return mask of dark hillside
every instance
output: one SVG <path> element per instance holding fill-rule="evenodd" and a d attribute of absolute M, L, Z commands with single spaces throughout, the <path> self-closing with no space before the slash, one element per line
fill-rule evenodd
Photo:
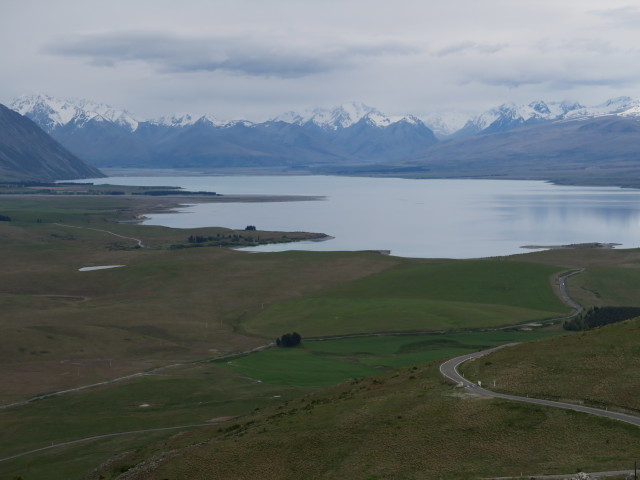
<path fill-rule="evenodd" d="M 75 156 L 54 140 L 29 119 L 0 104 L 0 180 L 9 181 L 48 181 L 64 179 L 99 177 L 104 176 L 100 171 L 90 166 Z"/>

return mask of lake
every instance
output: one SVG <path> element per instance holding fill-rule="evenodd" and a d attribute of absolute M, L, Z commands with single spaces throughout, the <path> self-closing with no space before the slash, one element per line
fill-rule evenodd
<path fill-rule="evenodd" d="M 145 224 L 180 228 L 219 226 L 241 229 L 254 224 L 259 230 L 322 232 L 335 238 L 327 241 L 261 246 L 250 251 L 314 250 L 390 250 L 392 255 L 408 257 L 467 258 L 498 256 L 526 252 L 523 245 L 559 245 L 590 242 L 619 243 L 623 249 L 640 246 L 640 191 L 613 187 L 588 187 L 560 186 L 538 181 L 370 178 L 322 176 L 204 176 L 114 177 L 89 180 L 97 184 L 178 186 L 188 190 L 216 192 L 222 194 L 313 195 L 324 196 L 324 200 L 310 201 L 251 203 L 214 203 L 185 206 L 179 213 L 152 214 Z"/>

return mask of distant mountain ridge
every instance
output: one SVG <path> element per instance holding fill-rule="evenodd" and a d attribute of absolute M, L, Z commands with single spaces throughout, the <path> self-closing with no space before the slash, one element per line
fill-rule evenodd
<path fill-rule="evenodd" d="M 459 114 L 434 114 L 425 121 L 414 116 L 388 116 L 376 109 L 360 103 L 350 103 L 331 109 L 316 108 L 301 112 L 288 112 L 265 122 L 257 123 L 246 120 L 223 121 L 210 114 L 199 116 L 186 113 L 153 120 L 140 120 L 123 110 L 84 100 L 61 100 L 42 95 L 18 98 L 10 106 L 32 119 L 75 154 L 100 167 L 183 168 L 273 167 L 299 171 L 343 173 L 361 173 L 439 176 L 501 176 L 511 178 L 549 178 L 559 172 L 567 177 L 628 172 L 640 176 L 639 138 L 637 134 L 640 117 L 640 100 L 621 96 L 591 107 L 575 102 L 547 102 L 539 100 L 523 105 L 507 103 L 469 119 Z M 428 123 L 438 132 L 438 139 Z"/>
<path fill-rule="evenodd" d="M 627 117 L 640 117 L 640 100 L 635 100 L 629 97 L 619 97 L 589 108 L 576 102 L 546 102 L 538 100 L 525 105 L 517 105 L 513 103 L 507 103 L 487 111 L 471 119 L 459 130 L 452 134 L 450 138 L 462 138 L 482 134 L 503 132 L 524 126 L 530 126 L 535 124 L 547 122 L 585 119 L 608 115 L 613 115 Z"/>
<path fill-rule="evenodd" d="M 71 151 L 100 167 L 245 167 L 278 166 L 302 168 L 330 164 L 356 164 L 385 161 L 390 157 L 403 158 L 438 142 L 433 133 L 419 118 L 410 116 L 390 117 L 373 108 L 357 103 L 343 105 L 332 110 L 316 109 L 304 114 L 290 113 L 262 123 L 255 123 L 245 120 L 221 121 L 211 114 L 198 117 L 190 114 L 184 114 L 143 121 L 136 119 L 126 111 L 84 100 L 62 100 L 44 95 L 23 96 L 11 103 L 11 108 L 30 118 Z"/>
<path fill-rule="evenodd" d="M 100 177 L 104 176 L 100 171 L 75 156 L 48 135 L 31 120 L 0 104 L 0 181 L 51 181 L 55 180 Z"/>

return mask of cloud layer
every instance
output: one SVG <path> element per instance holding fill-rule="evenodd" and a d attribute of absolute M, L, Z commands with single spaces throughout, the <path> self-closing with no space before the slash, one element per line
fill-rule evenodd
<path fill-rule="evenodd" d="M 7 102 L 19 94 L 42 92 L 64 97 L 84 97 L 130 109 L 141 118 L 185 111 L 214 114 L 220 118 L 247 118 L 260 121 L 288 110 L 319 106 L 327 107 L 354 100 L 373 105 L 390 114 L 425 114 L 438 110 L 481 111 L 507 101 L 527 103 L 535 99 L 576 100 L 591 105 L 622 94 L 640 98 L 640 30 L 640 9 L 626 0 L 609 0 L 604 9 L 601 0 L 539 0 L 535 2 L 456 0 L 433 2 L 366 0 L 327 0 L 320 2 L 293 0 L 184 0 L 180 2 L 169 0 L 107 0 L 9 1 L 4 3 L 0 23 L 0 41 L 11 48 L 0 49 L 3 74 L 0 102 Z"/>
<path fill-rule="evenodd" d="M 417 53 L 417 48 L 392 41 L 374 41 L 363 43 L 345 41 L 324 45 L 300 45 L 283 38 L 247 38 L 239 36 L 227 36 L 191 38 L 161 33 L 114 32 L 106 34 L 78 35 L 53 41 L 42 50 L 51 55 L 83 58 L 93 65 L 115 67 L 124 62 L 141 62 L 165 73 L 213 72 L 221 70 L 253 76 L 272 76 L 286 78 L 296 78 L 348 68 L 355 68 L 360 63 L 372 57 L 411 55 Z"/>

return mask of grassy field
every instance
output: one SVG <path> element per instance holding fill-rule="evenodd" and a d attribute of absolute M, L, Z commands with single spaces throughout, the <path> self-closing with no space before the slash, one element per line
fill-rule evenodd
<path fill-rule="evenodd" d="M 558 335 L 559 329 L 546 329 L 535 331 L 496 331 L 422 335 L 407 335 L 360 337 L 321 341 L 304 341 L 300 348 L 289 348 L 273 349 L 256 354 L 242 357 L 223 363 L 226 367 L 261 382 L 279 385 L 333 385 L 357 377 L 369 376 L 391 368 L 398 368 L 436 359 L 444 359 L 448 357 L 515 341 L 521 342 Z"/>
<path fill-rule="evenodd" d="M 550 287 L 551 279 L 561 269 L 537 264 L 496 260 L 444 261 L 417 261 L 406 262 L 377 274 L 331 287 L 303 298 L 282 302 L 265 309 L 243 323 L 245 329 L 251 333 L 275 336 L 284 331 L 298 331 L 310 336 L 335 335 L 368 332 L 435 330 L 504 325 L 561 316 L 568 313 L 568 308 L 559 301 Z"/>
<path fill-rule="evenodd" d="M 115 478 L 118 468 L 131 468 L 122 479 L 224 478 L 245 479 L 295 479 L 299 478 L 354 479 L 460 479 L 527 474 L 564 473 L 629 468 L 640 445 L 640 434 L 636 427 L 571 412 L 463 395 L 452 386 L 443 381 L 438 371 L 438 363 L 429 363 L 354 381 L 256 412 L 207 431 L 195 431 L 122 457 L 96 472 L 91 478 Z M 149 461 L 131 469 L 144 459 Z"/>
<path fill-rule="evenodd" d="M 545 398 L 579 400 L 598 406 L 615 406 L 640 411 L 640 318 L 583 332 L 520 345 L 493 353 L 479 361 L 463 364 L 462 370 L 470 379 L 491 382 L 496 379 L 496 390 Z"/>
<path fill-rule="evenodd" d="M 50 445 L 98 435 L 154 428 L 204 423 L 220 417 L 241 415 L 280 401 L 290 400 L 314 389 L 259 383 L 227 369 L 210 364 L 166 370 L 159 374 L 98 389 L 41 400 L 25 406 L 0 410 L 0 458 Z M 176 431 L 148 433 L 92 441 L 58 448 L 0 463 L 0 478 L 13 478 L 19 474 L 27 479 L 63 479 L 78 478 L 114 455 L 145 444 L 153 438 L 165 438 L 175 435 Z"/>
<path fill-rule="evenodd" d="M 105 475 L 109 479 L 146 455 L 198 441 L 212 442 L 222 478 L 243 478 L 234 470 L 254 448 L 261 453 L 247 467 L 247 478 L 299 478 L 309 472 L 322 478 L 395 478 L 419 478 L 422 471 L 448 478 L 464 478 L 463 468 L 450 466 L 469 457 L 468 470 L 498 475 L 519 468 L 551 471 L 617 465 L 638 440 L 632 431 L 578 416 L 461 398 L 438 378 L 434 364 L 417 368 L 412 365 L 521 338 L 532 339 L 548 333 L 464 331 L 468 329 L 534 321 L 566 314 L 569 309 L 554 296 L 553 278 L 561 271 L 586 266 L 586 273 L 569 280 L 570 294 L 586 304 L 635 304 L 640 258 L 637 251 L 570 251 L 538 253 L 501 259 L 448 261 L 398 258 L 365 252 L 291 252 L 254 255 L 216 247 L 169 249 L 192 235 L 213 236 L 229 230 L 215 228 L 182 230 L 114 222 L 173 204 L 168 199 L 105 196 L 99 197 L 0 197 L 0 214 L 11 216 L 12 222 L 0 222 L 0 309 L 0 403 L 148 370 L 156 366 L 220 357 L 268 343 L 284 332 L 298 330 L 305 338 L 367 332 L 455 330 L 446 334 L 351 338 L 304 342 L 304 348 L 268 351 L 222 362 L 181 367 L 133 381 L 0 411 L 0 450 L 4 455 L 102 433 L 202 422 L 221 416 L 248 414 L 258 408 L 272 413 L 254 412 L 257 428 L 232 425 L 186 434 L 167 432 L 98 440 L 0 463 L 0 478 L 77 478 L 112 455 L 131 449 L 133 456 L 114 460 Z M 191 457 L 180 450 L 181 463 L 165 477 L 197 478 L 204 475 Z M 571 438 L 575 425 L 613 439 L 598 457 L 598 443 L 582 432 Z M 490 469 L 485 459 L 504 447 L 508 441 L 514 457 Z M 563 459 L 551 450 L 572 438 L 576 447 Z M 531 438 L 516 426 L 534 411 Z M 119 269 L 79 272 L 80 266 L 127 265 Z M 289 449 L 299 444 L 310 460 L 300 463 Z M 468 411 L 497 417 L 495 426 L 485 419 L 469 418 Z M 319 387 L 344 382 L 323 399 Z M 465 445 L 465 456 L 450 454 L 453 442 Z M 136 242 L 100 230 L 141 239 L 146 248 L 136 248 Z M 353 377 L 369 377 L 384 370 L 388 373 L 350 384 Z M 528 460 L 524 453 L 529 447 L 542 449 Z M 371 454 L 382 459 L 379 465 L 371 464 Z M 309 435 L 294 434 L 303 424 Z M 460 414 L 469 424 L 448 418 Z M 314 444 L 323 458 L 313 458 Z M 560 431 L 557 438 L 549 439 L 552 430 Z M 145 447 L 154 438 L 162 443 Z"/>
<path fill-rule="evenodd" d="M 385 370 L 411 365 L 427 359 L 437 359 L 511 341 L 524 341 L 558 334 L 558 329 L 545 329 L 535 332 L 510 331 L 490 332 L 474 332 L 439 335 L 411 335 L 353 338 L 337 340 L 304 342 L 304 348 L 273 349 L 231 360 L 174 368 L 135 380 L 98 389 L 39 401 L 29 405 L 0 411 L 0 453 L 7 456 L 56 443 L 107 433 L 201 423 L 218 417 L 242 415 L 273 404 L 291 400 L 324 386 L 373 375 Z M 85 444 L 55 449 L 61 455 L 45 452 L 0 463 L 0 478 L 22 475 L 32 479 L 64 479 L 71 460 L 76 467 L 87 471 L 110 457 L 101 452 L 110 447 L 112 455 L 142 442 L 146 434 L 123 438 L 123 446 L 119 447 L 110 439 L 92 441 L 97 447 L 95 453 L 90 453 Z M 167 432 L 164 436 L 172 436 L 176 432 Z"/>
<path fill-rule="evenodd" d="M 0 274 L 0 307 L 4 312 L 0 328 L 0 381 L 5 387 L 0 394 L 0 401 L 5 402 L 34 394 L 86 384 L 164 364 L 218 356 L 264 344 L 266 339 L 243 334 L 241 320 L 263 305 L 301 296 L 335 283 L 371 274 L 397 263 L 396 259 L 375 254 L 325 254 L 289 253 L 265 255 L 251 255 L 217 247 L 171 250 L 162 247 L 188 235 L 210 229 L 182 230 L 113 223 L 104 219 L 118 217 L 126 199 L 103 197 L 88 200 L 82 198 L 83 209 L 69 210 L 75 199 L 57 198 L 49 200 L 30 198 L 21 203 L 16 200 L 1 200 L 9 203 L 3 211 L 11 215 L 13 222 L 0 222 L 0 260 L 4 264 Z M 133 248 L 135 242 L 117 238 L 103 232 L 53 225 L 50 221 L 62 216 L 65 223 L 110 231 L 141 239 L 153 248 Z M 127 265 L 119 269 L 79 272 L 80 267 L 96 265 Z"/>
<path fill-rule="evenodd" d="M 638 292 L 640 288 L 640 249 L 627 249 L 623 250 L 607 249 L 563 249 L 538 252 L 508 257 L 509 260 L 533 262 L 569 268 L 586 268 L 585 272 L 571 278 L 568 282 L 568 290 L 572 298 L 585 307 L 613 305 L 620 306 L 634 306 L 639 305 Z"/>

